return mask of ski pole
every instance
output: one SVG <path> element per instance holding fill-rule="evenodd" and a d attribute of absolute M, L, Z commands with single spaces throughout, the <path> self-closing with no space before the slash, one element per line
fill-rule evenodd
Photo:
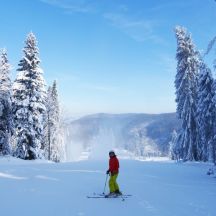
<path fill-rule="evenodd" d="M 107 182 L 108 174 L 106 176 L 105 186 L 104 187 L 103 194 L 105 194 L 105 190 Z"/>

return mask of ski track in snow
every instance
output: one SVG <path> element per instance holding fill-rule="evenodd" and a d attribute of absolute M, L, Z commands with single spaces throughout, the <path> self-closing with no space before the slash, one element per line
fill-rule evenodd
<path fill-rule="evenodd" d="M 131 215 L 138 216 L 215 216 L 216 208 L 215 204 L 216 190 L 216 178 L 205 175 L 210 164 L 198 163 L 177 164 L 169 161 L 165 162 L 152 162 L 128 160 L 120 160 L 120 174 L 118 180 L 121 190 L 126 194 L 131 194 L 134 196 L 127 198 L 123 203 L 122 199 L 87 199 L 88 194 L 90 197 L 94 193 L 102 193 L 105 182 L 108 161 L 85 161 L 70 163 L 65 163 L 57 164 L 44 161 L 22 161 L 18 159 L 10 159 L 0 158 L 0 187 L 1 215 L 8 216 L 20 215 L 25 216 L 109 216 L 127 216 Z M 105 191 L 108 192 L 108 187 Z"/>
<path fill-rule="evenodd" d="M 28 178 L 16 176 L 6 173 L 1 173 L 0 171 L 0 178 L 5 178 L 12 179 L 21 180 L 26 179 Z"/>

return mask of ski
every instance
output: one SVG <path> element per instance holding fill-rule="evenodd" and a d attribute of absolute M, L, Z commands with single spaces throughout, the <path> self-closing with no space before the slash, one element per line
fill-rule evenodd
<path fill-rule="evenodd" d="M 128 198 L 132 196 L 121 195 L 119 196 L 107 196 L 103 195 L 105 196 L 96 195 L 94 196 L 87 196 L 87 198 Z"/>
<path fill-rule="evenodd" d="M 109 194 L 99 193 L 93 193 L 93 196 L 105 196 Z M 116 194 L 116 196 L 124 196 L 131 197 L 133 195 L 129 194 L 124 194 L 120 195 Z"/>
<path fill-rule="evenodd" d="M 91 196 L 87 196 L 87 198 L 93 198 L 98 199 L 102 198 L 109 199 L 114 198 L 118 198 L 122 199 L 123 202 L 125 198 L 129 198 L 133 195 L 126 194 L 113 196 L 108 196 L 104 194 L 95 194 Z"/>

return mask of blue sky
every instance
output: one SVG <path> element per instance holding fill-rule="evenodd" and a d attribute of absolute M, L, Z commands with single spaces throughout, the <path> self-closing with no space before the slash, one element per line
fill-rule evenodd
<path fill-rule="evenodd" d="M 48 85 L 57 78 L 61 102 L 66 112 L 74 115 L 101 112 L 117 113 L 136 112 L 152 113 L 175 112 L 175 94 L 174 83 L 176 63 L 175 59 L 176 41 L 173 29 L 177 25 L 184 25 L 192 34 L 193 40 L 200 51 L 205 49 L 209 41 L 216 35 L 215 21 L 216 17 L 216 2 L 211 0 L 104 0 L 9 0 L 0 2 L 1 31 L 0 36 L 0 47 L 7 47 L 9 59 L 13 67 L 12 76 L 15 77 L 17 65 L 23 54 L 22 50 L 26 36 L 31 30 L 36 35 L 40 51 L 41 65 Z M 211 66 L 211 55 L 207 60 Z"/>

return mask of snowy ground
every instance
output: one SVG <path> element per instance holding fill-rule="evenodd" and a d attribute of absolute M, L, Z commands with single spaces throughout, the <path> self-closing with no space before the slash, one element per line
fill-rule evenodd
<path fill-rule="evenodd" d="M 196 163 L 178 164 L 166 161 L 160 162 L 148 161 L 120 160 L 121 166 L 121 172 L 118 181 L 122 191 L 127 194 L 133 194 L 132 197 L 124 201 L 120 199 L 87 199 L 86 196 L 95 192 L 102 193 L 104 185 L 107 167 L 107 161 L 84 161 L 72 163 L 67 163 L 57 164 L 38 161 L 22 161 L 17 159 L 7 158 L 0 158 L 0 198 L 1 202 L 0 215 L 9 216 L 15 215 L 30 216 L 98 216 L 155 216 L 216 216 L 216 210 L 215 200 L 216 194 L 216 178 L 205 175 L 209 165 Z"/>

